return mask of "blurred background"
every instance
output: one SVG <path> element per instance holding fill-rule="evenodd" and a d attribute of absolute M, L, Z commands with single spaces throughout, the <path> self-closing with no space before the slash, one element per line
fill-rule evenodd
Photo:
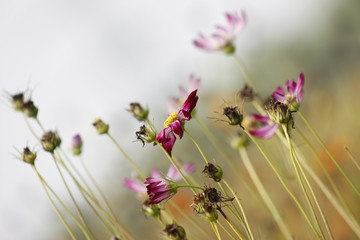
<path fill-rule="evenodd" d="M 223 131 L 221 124 L 208 120 L 216 111 L 221 112 L 225 101 L 232 102 L 236 93 L 243 85 L 243 77 L 235 61 L 228 56 L 204 52 L 195 48 L 191 43 L 200 31 L 206 34 L 211 33 L 215 24 L 223 24 L 225 20 L 223 14 L 227 11 L 246 10 L 249 23 L 236 40 L 237 54 L 244 60 L 261 94 L 267 96 L 280 84 L 304 71 L 306 79 L 305 97 L 302 109 L 325 141 L 338 156 L 345 161 L 349 157 L 343 150 L 344 145 L 348 146 L 355 156 L 359 158 L 360 116 L 358 104 L 360 99 L 360 2 L 356 0 L 339 1 L 335 0 L 261 1 L 243 1 L 227 0 L 214 2 L 185 0 L 181 1 L 80 0 L 70 1 L 0 1 L 0 86 L 2 94 L 0 112 L 0 240 L 28 239 L 32 240 L 67 239 L 67 234 L 48 201 L 34 172 L 28 165 L 16 159 L 17 152 L 27 145 L 38 151 L 41 147 L 31 135 L 21 115 L 11 109 L 7 96 L 21 91 L 27 91 L 39 109 L 39 119 L 47 129 L 57 130 L 63 141 L 62 145 L 65 150 L 69 150 L 71 137 L 77 133 L 81 134 L 85 143 L 83 156 L 90 170 L 111 200 L 121 220 L 126 221 L 130 228 L 140 240 L 142 233 L 153 233 L 149 227 L 152 221 L 143 217 L 138 205 L 133 204 L 136 196 L 122 186 L 123 177 L 130 177 L 131 168 L 106 137 L 97 135 L 91 123 L 98 117 L 109 123 L 113 134 L 136 161 L 149 170 L 155 166 L 167 171 L 167 162 L 159 163 L 160 154 L 157 149 L 133 141 L 140 125 L 127 111 L 130 102 L 137 101 L 150 108 L 151 117 L 158 128 L 162 126 L 166 111 L 166 101 L 169 96 L 178 95 L 178 85 L 186 85 L 190 73 L 202 78 L 202 85 L 200 90 L 199 113 L 214 129 L 215 133 Z M 59 193 L 66 195 L 49 155 L 39 151 L 37 162 L 38 168 Z M 339 239 L 353 239 L 346 226 L 335 231 Z M 183 157 L 186 162 L 192 161 L 192 152 L 184 152 Z M 180 145 L 177 151 L 182 152 Z M 154 236 L 147 239 L 158 239 Z"/>

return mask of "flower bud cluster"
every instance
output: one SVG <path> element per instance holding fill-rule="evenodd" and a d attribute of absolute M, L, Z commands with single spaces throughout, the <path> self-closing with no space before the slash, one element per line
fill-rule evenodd
<path fill-rule="evenodd" d="M 13 107 L 16 111 L 20 111 L 24 113 L 27 117 L 36 118 L 37 118 L 38 113 L 38 109 L 35 105 L 33 101 L 31 99 L 25 100 L 25 98 L 24 93 L 16 93 L 18 94 L 11 95 L 11 102 Z"/>

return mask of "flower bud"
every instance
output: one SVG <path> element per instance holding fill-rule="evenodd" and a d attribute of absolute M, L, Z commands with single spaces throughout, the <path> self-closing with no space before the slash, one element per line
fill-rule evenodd
<path fill-rule="evenodd" d="M 150 204 L 151 199 L 148 199 L 143 202 L 142 209 L 145 214 L 151 217 L 160 217 L 161 215 L 161 208 L 156 204 Z"/>
<path fill-rule="evenodd" d="M 18 94 L 11 95 L 11 100 L 13 107 L 16 111 L 23 111 L 24 99 L 24 93 L 20 92 L 22 93 L 16 93 Z"/>
<path fill-rule="evenodd" d="M 218 213 L 216 208 L 214 208 L 214 205 L 210 202 L 206 202 L 203 206 L 204 211 L 205 213 L 206 219 L 210 222 L 216 222 L 218 218 Z"/>
<path fill-rule="evenodd" d="M 60 138 L 55 132 L 49 131 L 42 136 L 41 141 L 42 146 L 45 151 L 53 153 L 52 152 L 57 148 L 55 147 L 59 147 L 61 143 L 61 139 Z"/>
<path fill-rule="evenodd" d="M 227 122 L 231 125 L 238 125 L 243 128 L 241 124 L 242 124 L 243 116 L 239 111 L 237 107 L 225 107 L 223 110 L 223 115 L 224 115 L 228 118 L 229 122 Z"/>
<path fill-rule="evenodd" d="M 38 110 L 38 109 L 34 104 L 32 100 L 29 100 L 23 104 L 23 112 L 24 112 L 26 116 L 34 118 L 37 118 Z"/>
<path fill-rule="evenodd" d="M 223 171 L 221 167 L 217 165 L 216 167 L 213 163 L 208 163 L 205 167 L 202 173 L 206 174 L 209 178 L 211 178 L 216 182 L 222 181 L 221 180 L 223 175 Z"/>
<path fill-rule="evenodd" d="M 32 165 L 34 165 L 34 163 L 36 159 L 37 155 L 36 153 L 31 151 L 28 147 L 25 147 L 23 150 L 22 155 L 22 159 L 23 161 Z"/>
<path fill-rule="evenodd" d="M 78 134 L 74 136 L 73 136 L 71 145 L 71 149 L 74 155 L 80 155 L 82 151 L 82 146 L 83 144 L 81 136 Z"/>
<path fill-rule="evenodd" d="M 244 135 L 240 133 L 238 133 L 238 135 L 232 139 L 230 143 L 232 148 L 236 150 L 238 150 L 239 149 L 247 146 L 249 141 L 248 142 L 248 138 Z"/>
<path fill-rule="evenodd" d="M 231 42 L 229 43 L 222 48 L 224 49 L 222 49 L 226 54 L 231 55 L 235 53 L 235 47 Z"/>
<path fill-rule="evenodd" d="M 169 239 L 174 240 L 185 240 L 187 239 L 185 230 L 184 228 L 180 226 L 175 223 L 171 224 L 167 224 L 164 230 L 164 232 L 168 234 Z"/>
<path fill-rule="evenodd" d="M 136 103 L 130 103 L 130 109 L 127 110 L 130 112 L 132 112 L 133 116 L 138 120 L 140 121 L 144 121 L 147 120 L 149 112 L 149 110 L 148 109 L 144 109 L 139 103 L 135 102 Z"/>
<path fill-rule="evenodd" d="M 101 119 L 96 119 L 93 123 L 93 125 L 96 129 L 99 134 L 107 134 L 109 129 L 109 125 L 104 123 Z"/>

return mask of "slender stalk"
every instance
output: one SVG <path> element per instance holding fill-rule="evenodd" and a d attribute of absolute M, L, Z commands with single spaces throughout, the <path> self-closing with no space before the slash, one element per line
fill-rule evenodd
<path fill-rule="evenodd" d="M 249 224 L 244 210 L 241 203 L 240 202 L 235 192 L 231 187 L 229 183 L 224 179 L 222 181 L 230 191 L 233 196 L 234 196 L 237 203 L 239 207 L 243 217 L 244 221 L 245 229 L 250 239 L 254 240 L 254 236 L 253 235 Z"/>
<path fill-rule="evenodd" d="M 240 68 L 241 71 L 245 79 L 246 83 L 254 89 L 255 89 L 255 86 L 253 82 L 251 76 L 250 78 L 250 74 L 246 66 L 240 57 L 239 57 L 235 55 L 234 54 L 234 58 Z"/>
<path fill-rule="evenodd" d="M 74 204 L 77 212 L 80 218 L 80 219 L 84 225 L 84 230 L 85 228 L 84 234 L 85 234 L 87 239 L 93 239 L 89 236 L 91 235 L 92 237 L 93 235 L 89 229 L 89 228 L 80 209 L 80 208 L 67 183 L 60 168 L 57 160 L 55 155 L 52 152 L 52 156 L 57 169 L 66 188 L 68 193 Z"/>
<path fill-rule="evenodd" d="M 307 127 L 314 136 L 321 146 L 325 151 L 332 161 L 339 171 L 344 177 L 349 184 L 358 195 L 360 196 L 360 191 L 346 174 L 339 164 L 335 158 L 331 153 L 319 136 L 309 123 L 305 117 L 301 112 L 298 112 L 298 113 L 300 117 L 303 121 Z"/>
<path fill-rule="evenodd" d="M 143 179 L 144 181 L 146 177 L 146 175 L 140 168 L 133 160 L 123 149 L 113 136 L 109 133 L 107 133 L 107 135 L 115 145 L 118 149 L 128 161 L 132 166 L 138 173 Z"/>
<path fill-rule="evenodd" d="M 357 168 L 359 170 L 360 170 L 360 166 L 358 162 L 357 162 L 355 158 L 351 152 L 348 148 L 348 147 L 345 146 L 344 148 L 345 150 L 348 154 L 350 158 L 354 164 Z"/>
<path fill-rule="evenodd" d="M 325 239 L 325 237 L 322 229 L 317 216 L 309 195 L 305 185 L 303 181 L 303 177 L 304 179 L 306 178 L 305 174 L 302 174 L 301 169 L 301 167 L 297 160 L 296 156 L 294 154 L 292 143 L 290 137 L 288 133 L 287 127 L 286 125 L 282 125 L 283 129 L 284 132 L 288 143 L 290 155 L 291 160 L 295 171 L 300 185 L 303 192 L 306 200 L 311 210 L 313 216 L 315 220 L 320 231 L 321 235 L 322 238 Z M 317 203 L 316 197 L 317 196 L 313 195 L 313 200 Z M 309 183 L 307 188 L 311 189 L 311 187 Z"/>
<path fill-rule="evenodd" d="M 310 227 L 317 236 L 319 236 L 319 234 L 317 230 L 313 225 L 309 217 L 306 213 L 302 206 L 297 198 L 286 183 L 286 182 L 280 174 L 276 168 L 270 160 L 257 141 L 248 131 L 245 131 L 247 135 L 255 144 L 261 153 L 272 169 L 276 175 L 280 182 L 293 200 L 296 205 L 304 217 L 306 221 Z"/>
<path fill-rule="evenodd" d="M 226 232 L 231 239 L 236 240 L 234 236 L 232 236 L 230 232 L 224 227 L 224 225 L 219 222 L 218 221 L 219 226 Z M 244 238 L 238 238 L 241 240 Z"/>
<path fill-rule="evenodd" d="M 52 198 L 49 193 L 46 184 L 43 182 L 45 181 L 38 171 L 36 167 L 33 164 L 32 166 L 38 177 L 47 196 L 51 203 L 51 204 L 55 210 L 55 211 L 66 229 L 70 235 L 73 240 L 76 240 L 75 234 L 74 234 L 69 225 L 66 221 L 64 217 Z"/>
<path fill-rule="evenodd" d="M 246 150 L 245 148 L 240 148 L 239 151 L 241 158 L 243 161 L 244 165 L 248 172 L 253 182 L 264 202 L 266 206 L 273 216 L 275 221 L 276 221 L 282 233 L 286 239 L 292 239 L 292 235 L 289 230 L 279 212 L 264 187 L 257 173 L 250 160 Z"/>
<path fill-rule="evenodd" d="M 220 233 L 218 230 L 216 223 L 212 222 L 210 222 L 211 227 L 212 227 L 215 234 L 218 240 L 222 240 Z"/>
<path fill-rule="evenodd" d="M 199 152 L 203 158 L 206 164 L 210 163 L 209 162 L 207 158 L 197 142 L 191 134 L 185 129 L 184 130 L 185 132 L 190 138 L 197 148 Z"/>

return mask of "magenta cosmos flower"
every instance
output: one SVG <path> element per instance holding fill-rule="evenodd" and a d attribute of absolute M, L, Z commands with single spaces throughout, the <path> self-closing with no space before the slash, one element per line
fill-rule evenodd
<path fill-rule="evenodd" d="M 266 115 L 253 114 L 250 118 L 253 123 L 251 125 L 261 126 L 252 130 L 249 130 L 249 133 L 254 136 L 265 139 L 271 138 L 273 136 L 280 125 L 280 124 L 274 122 L 270 120 L 270 117 Z"/>
<path fill-rule="evenodd" d="M 195 107 L 198 100 L 197 89 L 190 93 L 181 108 L 178 112 L 174 112 L 170 114 L 164 123 L 164 129 L 161 130 L 157 136 L 156 139 L 164 148 L 171 156 L 171 152 L 176 140 L 175 134 L 182 138 L 184 129 L 184 125 L 185 121 L 189 121 L 191 118 L 191 113 Z"/>
<path fill-rule="evenodd" d="M 204 50 L 209 51 L 223 51 L 228 54 L 232 54 L 235 52 L 235 48 L 233 42 L 236 36 L 242 31 L 245 26 L 246 22 L 246 16 L 245 12 L 241 11 L 239 15 L 237 12 L 231 13 L 227 13 L 225 14 L 227 22 L 227 26 L 215 25 L 216 31 L 209 37 L 204 36 L 201 32 L 199 35 L 199 38 L 193 42 L 195 46 Z"/>
<path fill-rule="evenodd" d="M 145 184 L 138 179 L 136 178 L 125 178 L 123 182 L 123 183 L 128 189 L 141 195 L 146 195 L 147 191 Z M 169 168 L 167 173 L 165 179 L 169 179 L 176 182 L 181 180 L 181 176 L 180 174 L 172 164 Z M 187 163 L 189 164 L 185 164 L 181 170 L 184 174 L 188 174 L 193 172 L 195 169 L 195 165 L 191 163 Z M 151 173 L 151 177 L 158 178 L 162 178 L 162 176 L 160 172 L 157 168 L 154 168 Z"/>
<path fill-rule="evenodd" d="M 285 85 L 286 89 L 285 92 L 282 87 L 278 87 L 272 95 L 272 97 L 276 99 L 276 100 L 289 106 L 290 111 L 297 111 L 303 98 L 303 88 L 305 80 L 304 75 L 303 73 L 299 73 L 298 79 L 296 83 L 293 79 L 286 81 Z"/>

